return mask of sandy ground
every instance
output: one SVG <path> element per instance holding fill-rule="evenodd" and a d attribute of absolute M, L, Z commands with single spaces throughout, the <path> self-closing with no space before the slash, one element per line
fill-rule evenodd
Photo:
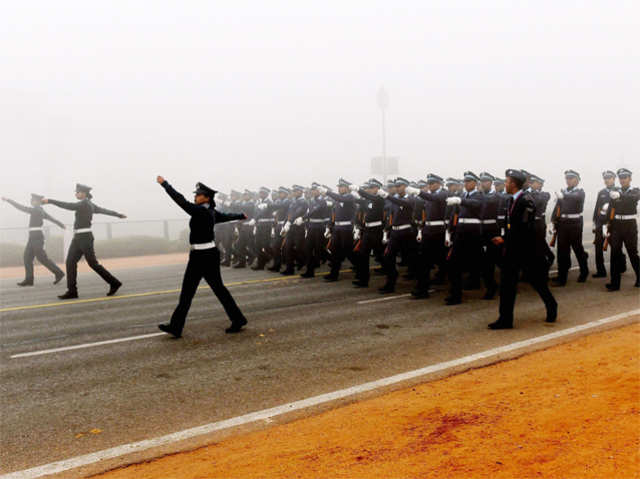
<path fill-rule="evenodd" d="M 177 264 L 186 264 L 188 257 L 188 252 L 180 253 L 114 258 L 102 259 L 98 258 L 99 262 L 109 270 L 117 271 L 117 270 L 138 268 L 150 266 L 167 266 Z M 4 267 L 0 268 L 0 279 L 8 279 L 13 278 L 20 279 L 24 278 L 24 266 L 16 266 L 14 267 Z M 35 281 L 47 281 L 54 277 L 46 268 L 41 265 L 36 263 L 34 270 Z M 78 267 L 79 273 L 92 271 L 83 258 Z M 65 264 L 57 264 L 64 272 L 65 270 Z"/>
<path fill-rule="evenodd" d="M 96 477 L 107 479 L 304 478 L 534 478 L 640 478 L 640 324 L 593 335 L 516 359 L 340 408 L 326 413 L 254 433 L 238 436 L 191 452 L 167 456 L 151 462 L 116 470 Z"/>

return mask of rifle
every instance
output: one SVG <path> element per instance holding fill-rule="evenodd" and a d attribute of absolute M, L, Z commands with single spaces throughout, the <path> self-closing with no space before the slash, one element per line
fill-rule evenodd
<path fill-rule="evenodd" d="M 451 233 L 455 233 L 455 227 L 457 226 L 459 218 L 459 206 L 456 206 L 453 217 L 451 223 Z M 450 260 L 453 250 L 453 240 L 452 243 L 447 254 L 446 260 Z"/>
<path fill-rule="evenodd" d="M 559 198 L 557 201 L 557 206 L 555 214 L 555 219 L 553 223 L 554 225 L 554 229 L 553 234 L 551 240 L 549 244 L 552 248 L 555 246 L 557 238 L 558 223 L 561 213 L 561 204 Z"/>
<path fill-rule="evenodd" d="M 607 226 L 607 235 L 605 238 L 603 245 L 603 251 L 607 251 L 608 247 L 611 224 L 615 216 L 615 206 L 613 205 L 613 201 L 611 201 L 609 210 Z"/>

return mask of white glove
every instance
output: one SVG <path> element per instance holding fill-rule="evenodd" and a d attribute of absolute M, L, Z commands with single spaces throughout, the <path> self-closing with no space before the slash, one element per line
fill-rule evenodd
<path fill-rule="evenodd" d="M 386 231 L 383 232 L 382 244 L 387 244 L 389 240 L 388 236 L 388 232 Z"/>
<path fill-rule="evenodd" d="M 254 226 L 252 232 L 252 234 L 255 236 L 256 235 L 257 227 Z"/>
<path fill-rule="evenodd" d="M 422 229 L 419 229 L 417 234 L 416 241 L 419 243 L 421 243 L 423 238 L 422 235 Z"/>
<path fill-rule="evenodd" d="M 254 226 L 256 223 L 255 219 L 251 219 L 247 224 L 250 226 Z"/>
<path fill-rule="evenodd" d="M 377 193 L 377 195 L 381 197 L 382 198 L 386 198 L 388 195 L 388 193 L 382 189 L 379 189 Z"/>
<path fill-rule="evenodd" d="M 360 195 L 356 192 L 352 192 L 352 196 L 356 199 L 360 199 Z"/>
<path fill-rule="evenodd" d="M 331 231 L 329 227 L 328 226 L 325 230 L 324 234 L 324 238 L 328 239 L 329 238 L 331 237 Z"/>
<path fill-rule="evenodd" d="M 266 209 L 268 205 L 265 203 L 259 203 L 257 206 L 257 208 L 261 210 Z"/>
<path fill-rule="evenodd" d="M 271 235 L 270 233 L 271 238 L 275 238 L 275 229 L 273 226 L 271 229 Z"/>
<path fill-rule="evenodd" d="M 294 220 L 294 224 L 297 226 L 301 226 L 303 223 L 303 218 L 301 217 L 299 217 Z"/>
<path fill-rule="evenodd" d="M 288 232 L 290 228 L 291 224 L 288 220 L 284 225 L 282 229 L 281 236 L 285 236 Z"/>
<path fill-rule="evenodd" d="M 359 188 L 358 186 L 354 185 L 350 185 L 349 188 L 350 191 L 353 192 L 357 192 Z"/>
<path fill-rule="evenodd" d="M 562 191 L 558 191 L 554 193 L 557 199 L 562 200 L 564 197 L 564 193 Z"/>
<path fill-rule="evenodd" d="M 451 236 L 449 231 L 447 229 L 445 232 L 445 245 L 446 247 L 450 247 L 451 245 Z"/>
<path fill-rule="evenodd" d="M 328 207 L 331 208 L 333 205 L 333 201 L 327 200 L 326 202 Z"/>
<path fill-rule="evenodd" d="M 231 201 L 227 200 L 225 201 L 224 201 L 223 205 L 228 207 L 229 206 L 231 205 Z"/>
<path fill-rule="evenodd" d="M 620 197 L 621 196 L 619 192 L 617 191 L 611 191 L 609 194 L 610 198 L 613 200 L 618 200 Z"/>
<path fill-rule="evenodd" d="M 328 189 L 322 186 L 318 186 L 317 188 L 321 195 L 326 195 L 326 194 L 328 191 Z"/>
<path fill-rule="evenodd" d="M 447 206 L 448 205 L 460 205 L 462 200 L 460 197 L 454 196 L 446 199 Z"/>
<path fill-rule="evenodd" d="M 406 192 L 411 195 L 418 195 L 420 192 L 421 191 L 417 188 L 409 186 L 406 187 Z"/>
<path fill-rule="evenodd" d="M 359 240 L 361 236 L 361 232 L 359 228 L 355 228 L 354 231 L 353 235 L 354 241 L 358 241 Z"/>

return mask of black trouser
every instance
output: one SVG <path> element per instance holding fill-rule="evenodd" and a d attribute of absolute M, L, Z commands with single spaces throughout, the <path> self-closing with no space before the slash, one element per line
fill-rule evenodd
<path fill-rule="evenodd" d="M 604 256 L 604 250 L 603 250 L 605 238 L 602 231 L 602 225 L 597 222 L 595 224 L 595 236 L 594 240 L 595 256 L 596 271 L 600 274 L 606 274 L 606 270 Z"/>
<path fill-rule="evenodd" d="M 534 225 L 535 232 L 538 239 L 537 245 L 543 248 L 542 255 L 546 258 L 555 258 L 555 256 L 550 248 L 546 238 L 547 231 L 546 218 L 536 218 Z M 553 261 L 550 262 L 553 263 Z"/>
<path fill-rule="evenodd" d="M 370 277 L 370 268 L 369 266 L 371 253 L 378 254 L 380 250 L 384 251 L 382 243 L 383 231 L 383 226 L 375 226 L 377 227 L 363 228 L 359 249 L 356 256 L 358 264 L 357 270 L 360 282 L 364 284 L 368 284 Z"/>
<path fill-rule="evenodd" d="M 61 269 L 49 258 L 44 248 L 44 236 L 42 232 L 31 232 L 26 246 L 24 252 L 25 281 L 28 282 L 33 283 L 34 279 L 34 267 L 33 262 L 35 257 L 36 259 L 57 277 L 61 276 L 63 273 Z"/>
<path fill-rule="evenodd" d="M 170 327 L 173 331 L 181 332 L 184 326 L 187 315 L 201 279 L 204 278 L 224 308 L 226 313 L 231 321 L 238 321 L 244 317 L 235 301 L 223 283 L 220 271 L 220 254 L 217 248 L 212 249 L 191 251 L 184 275 L 179 302 L 171 318 Z"/>
<path fill-rule="evenodd" d="M 548 287 L 548 268 L 544 259 L 539 259 L 537 264 L 526 267 L 506 258 L 502 263 L 500 279 L 500 292 L 499 321 L 513 325 L 513 314 L 517 289 L 517 284 L 520 278 L 520 271 L 524 269 L 525 277 L 543 301 L 548 312 L 557 307 L 557 303 Z"/>
<path fill-rule="evenodd" d="M 465 270 L 470 272 L 474 283 L 479 275 L 479 262 L 482 252 L 482 243 L 480 234 L 468 233 L 455 234 L 451 253 L 449 266 L 450 288 L 450 296 L 454 299 L 460 299 L 462 295 L 462 275 Z"/>
<path fill-rule="evenodd" d="M 348 258 L 353 264 L 357 264 L 353 250 L 354 246 L 353 231 L 352 227 L 347 228 L 335 227 L 332 234 L 332 253 L 330 261 L 331 264 L 330 277 L 337 277 L 338 275 L 343 261 Z"/>
<path fill-rule="evenodd" d="M 68 251 L 66 260 L 67 280 L 67 286 L 69 291 L 73 292 L 77 292 L 77 265 L 83 254 L 89 266 L 105 281 L 111 285 L 119 283 L 119 281 L 100 264 L 98 263 L 94 249 L 94 237 L 92 233 L 77 233 L 73 238 Z"/>
<path fill-rule="evenodd" d="M 495 271 L 496 267 L 499 263 L 502 250 L 491 241 L 495 236 L 500 236 L 500 232 L 496 229 L 488 231 L 483 231 L 482 244 L 482 248 L 481 267 L 484 284 L 488 292 L 495 292 L 497 286 L 495 279 Z"/>
<path fill-rule="evenodd" d="M 279 270 L 281 266 L 282 262 L 283 252 L 283 246 L 284 240 L 281 236 L 281 233 L 283 225 L 281 224 L 277 224 L 274 229 L 274 235 L 271 239 L 271 253 L 273 260 L 273 264 L 272 268 L 275 270 Z"/>
<path fill-rule="evenodd" d="M 221 262 L 227 264 L 231 261 L 233 252 L 233 245 L 234 223 L 222 223 L 216 226 L 216 233 L 215 233 L 217 241 L 219 241 L 222 248 L 222 257 Z"/>
<path fill-rule="evenodd" d="M 385 274 L 387 275 L 386 287 L 394 287 L 397 279 L 398 274 L 396 262 L 396 258 L 399 253 L 409 264 L 415 262 L 416 256 L 416 240 L 413 228 L 408 228 L 403 230 L 391 230 L 389 241 L 385 250 L 384 261 Z"/>
<path fill-rule="evenodd" d="M 320 224 L 316 225 L 312 224 L 308 226 L 305 244 L 306 267 L 307 265 L 306 273 L 313 274 L 315 268 L 319 266 L 323 251 L 325 242 L 324 241 L 324 225 Z"/>
<path fill-rule="evenodd" d="M 296 264 L 300 266 L 305 265 L 305 256 L 304 252 L 305 244 L 305 227 L 291 224 L 285 239 L 284 248 L 284 256 L 286 264 L 286 270 L 290 272 L 294 271 Z"/>
<path fill-rule="evenodd" d="M 253 234 L 252 236 L 252 231 L 253 227 L 249 226 L 246 224 L 240 224 L 238 227 L 238 239 L 236 245 L 236 251 L 235 251 L 237 263 L 241 265 L 245 265 L 247 261 L 248 257 L 252 256 L 252 245 L 251 245 Z"/>
<path fill-rule="evenodd" d="M 584 249 L 582 242 L 583 236 L 583 225 L 582 220 L 574 222 L 562 222 L 558 225 L 557 246 L 558 274 L 559 280 L 565 282 L 571 265 L 570 251 L 573 250 L 579 265 L 581 275 L 587 275 L 588 271 L 587 254 Z"/>
<path fill-rule="evenodd" d="M 437 265 L 441 265 L 440 268 L 443 268 L 444 259 L 446 258 L 445 235 L 444 231 L 434 234 L 428 233 L 424 229 L 422 243 L 420 244 L 421 254 L 419 255 L 418 278 L 416 290 L 420 292 L 428 292 L 430 285 L 430 280 L 431 270 Z"/>
<path fill-rule="evenodd" d="M 258 260 L 257 267 L 262 269 L 269 260 L 271 255 L 270 245 L 272 222 L 260 222 L 256 224 L 255 243 L 255 249 Z"/>
<path fill-rule="evenodd" d="M 640 279 L 640 260 L 638 254 L 638 246 L 637 248 L 638 234 L 637 223 L 634 218 L 633 220 L 617 220 L 612 223 L 610 233 L 609 241 L 611 248 L 611 256 L 610 260 L 611 266 L 611 284 L 615 286 L 619 286 L 621 281 L 621 274 L 624 268 L 625 259 L 622 250 L 624 244 L 631 264 L 636 275 L 636 280 Z"/>

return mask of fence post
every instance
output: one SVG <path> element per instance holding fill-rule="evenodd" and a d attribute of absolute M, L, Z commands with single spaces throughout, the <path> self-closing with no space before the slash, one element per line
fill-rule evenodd
<path fill-rule="evenodd" d="M 112 239 L 112 224 L 110 223 L 106 223 L 106 227 L 107 239 L 110 240 Z"/>
<path fill-rule="evenodd" d="M 170 239 L 169 234 L 169 224 L 168 220 L 163 220 L 164 239 L 168 240 Z"/>

